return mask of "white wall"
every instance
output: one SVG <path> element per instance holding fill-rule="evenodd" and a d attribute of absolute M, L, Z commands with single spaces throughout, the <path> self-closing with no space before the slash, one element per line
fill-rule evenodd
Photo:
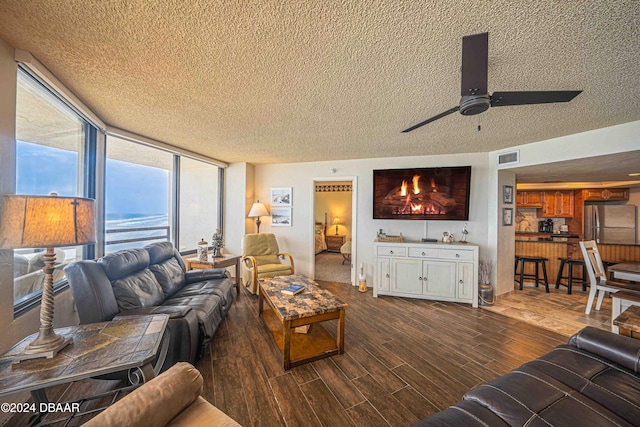
<path fill-rule="evenodd" d="M 419 240 L 423 237 L 440 238 L 445 231 L 451 231 L 459 240 L 464 222 L 456 221 L 373 220 L 372 216 L 373 196 L 373 170 L 377 169 L 472 165 L 470 213 L 468 242 L 480 244 L 481 250 L 487 246 L 487 230 L 488 155 L 483 153 L 453 155 L 409 157 L 266 165 L 256 165 L 255 188 L 255 197 L 267 201 L 271 187 L 293 187 L 292 212 L 293 218 L 291 227 L 272 227 L 267 223 L 263 224 L 260 231 L 271 232 L 277 235 L 281 250 L 291 253 L 294 257 L 297 272 L 307 275 L 312 271 L 313 233 L 314 212 L 311 210 L 313 194 L 313 179 L 327 176 L 331 167 L 337 172 L 331 176 L 337 180 L 341 177 L 357 177 L 357 237 L 354 243 L 357 247 L 357 259 L 353 260 L 354 266 L 364 262 L 368 283 L 373 283 L 374 264 L 375 260 L 372 245 L 378 230 L 382 229 L 388 234 L 403 234 L 406 239 Z"/>
<path fill-rule="evenodd" d="M 254 219 L 246 218 L 254 201 L 255 203 L 254 190 L 254 166 L 247 163 L 234 163 L 229 166 L 225 172 L 224 228 L 223 232 L 225 243 L 224 251 L 233 254 L 241 254 L 241 242 L 244 234 L 256 232 Z"/>

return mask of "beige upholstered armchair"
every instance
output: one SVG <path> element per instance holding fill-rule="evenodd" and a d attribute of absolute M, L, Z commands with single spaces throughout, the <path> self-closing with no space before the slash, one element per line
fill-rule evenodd
<path fill-rule="evenodd" d="M 275 234 L 263 233 L 261 234 L 247 234 L 243 237 L 242 246 L 242 273 L 241 271 L 242 282 L 248 289 L 252 293 L 256 294 L 258 291 L 258 279 L 286 275 L 290 275 L 294 274 L 294 262 L 292 256 L 287 253 L 280 253 Z M 280 262 L 287 257 L 289 264 Z"/>

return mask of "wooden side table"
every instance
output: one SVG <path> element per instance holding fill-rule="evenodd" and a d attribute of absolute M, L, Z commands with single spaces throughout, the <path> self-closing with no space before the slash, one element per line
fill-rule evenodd
<path fill-rule="evenodd" d="M 235 285 L 237 293 L 239 295 L 240 287 L 240 268 L 241 256 L 227 254 L 215 257 L 214 257 L 209 253 L 207 261 L 203 261 L 196 257 L 185 259 L 186 266 L 186 270 L 189 271 L 193 269 L 204 269 L 228 267 L 235 266 Z"/>
<path fill-rule="evenodd" d="M 631 306 L 620 314 L 620 315 L 613 320 L 613 324 L 619 328 L 619 334 L 621 335 L 628 336 L 633 338 L 640 339 L 640 306 Z"/>
<path fill-rule="evenodd" d="M 334 252 L 339 252 L 341 247 L 345 242 L 346 235 L 327 235 L 326 237 L 327 251 Z"/>

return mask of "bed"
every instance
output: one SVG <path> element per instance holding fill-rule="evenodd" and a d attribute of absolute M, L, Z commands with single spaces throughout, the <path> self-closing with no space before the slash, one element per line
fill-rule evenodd
<path fill-rule="evenodd" d="M 315 255 L 327 249 L 325 237 L 326 223 L 326 212 L 325 215 L 325 223 L 320 222 L 316 222 L 314 227 L 315 245 Z"/>

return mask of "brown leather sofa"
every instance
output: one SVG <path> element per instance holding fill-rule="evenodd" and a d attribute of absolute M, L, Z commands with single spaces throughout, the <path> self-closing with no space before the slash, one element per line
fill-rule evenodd
<path fill-rule="evenodd" d="M 447 409 L 419 422 L 414 426 L 622 426 L 640 426 L 640 340 L 618 335 L 591 327 L 587 327 L 570 338 L 569 342 L 493 381 L 475 388 L 463 396 L 463 400 Z"/>
<path fill-rule="evenodd" d="M 203 384 L 203 379 L 199 371 L 188 363 L 181 362 L 143 385 L 127 395 L 83 425 L 87 427 L 145 427 L 149 426 L 194 427 L 200 426 L 215 427 L 219 426 L 226 427 L 241 426 L 238 423 L 204 399 L 201 395 Z"/>

